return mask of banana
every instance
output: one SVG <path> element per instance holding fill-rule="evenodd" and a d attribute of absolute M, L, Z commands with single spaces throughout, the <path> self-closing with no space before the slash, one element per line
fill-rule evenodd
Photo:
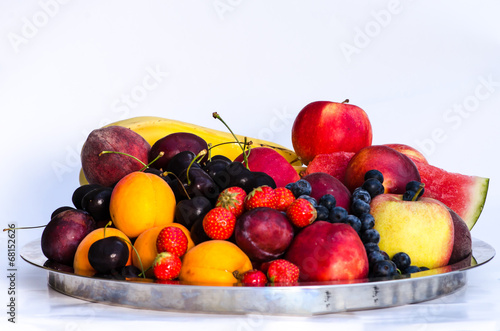
<path fill-rule="evenodd" d="M 116 125 L 128 128 L 139 134 L 151 145 L 160 139 L 172 133 L 181 132 L 189 132 L 197 135 L 213 146 L 212 155 L 221 154 L 233 160 L 242 153 L 241 147 L 236 143 L 232 133 L 208 128 L 185 122 L 154 116 L 141 116 L 139 117 L 134 117 L 114 122 L 105 126 L 111 126 Z M 259 147 L 268 147 L 273 149 L 285 158 L 298 172 L 303 169 L 303 165 L 300 159 L 295 152 L 281 145 L 260 139 L 235 134 L 240 142 L 252 142 L 250 148 Z M 88 184 L 82 171 L 80 171 L 79 178 L 80 185 Z"/>
<path fill-rule="evenodd" d="M 106 126 L 116 125 L 128 128 L 139 134 L 144 138 L 152 145 L 158 140 L 169 134 L 177 132 L 189 132 L 197 135 L 213 146 L 223 143 L 227 143 L 213 148 L 212 155 L 221 154 L 232 160 L 242 153 L 241 147 L 237 144 L 227 142 L 235 142 L 233 135 L 229 132 L 212 129 L 185 122 L 152 116 L 143 116 L 139 117 L 135 117 L 115 122 Z M 280 154 L 290 163 L 294 166 L 301 166 L 302 163 L 295 152 L 281 145 L 260 139 L 239 135 L 236 136 L 240 142 L 247 141 L 252 141 L 251 147 L 267 147 L 272 148 Z"/>

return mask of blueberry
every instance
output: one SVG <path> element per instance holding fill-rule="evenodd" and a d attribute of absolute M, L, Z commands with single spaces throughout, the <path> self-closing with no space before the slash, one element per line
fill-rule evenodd
<path fill-rule="evenodd" d="M 316 208 L 318 205 L 317 200 L 314 198 L 308 195 L 299 195 L 297 199 L 301 198 L 302 199 L 308 200 L 313 206 L 314 207 Z"/>
<path fill-rule="evenodd" d="M 303 179 L 299 179 L 301 180 L 296 181 L 294 186 L 293 186 L 291 190 L 295 197 L 298 197 L 302 195 L 310 195 L 312 191 L 312 188 L 310 183 Z"/>
<path fill-rule="evenodd" d="M 370 204 L 362 200 L 358 199 L 354 199 L 352 202 L 351 207 L 351 209 L 350 209 L 352 213 L 353 214 L 357 216 L 361 215 L 365 213 L 370 213 Z"/>
<path fill-rule="evenodd" d="M 402 270 L 402 273 L 405 274 L 409 274 L 419 272 L 421 271 L 419 267 L 412 265 L 411 265 L 406 268 L 407 269 Z"/>
<path fill-rule="evenodd" d="M 371 197 L 369 192 L 360 187 L 357 187 L 353 192 L 352 196 L 352 200 L 358 199 L 363 201 L 369 204 L 371 201 Z"/>
<path fill-rule="evenodd" d="M 413 191 L 417 192 L 419 190 L 421 183 L 418 181 L 411 181 L 407 183 L 405 189 L 407 191 Z M 419 192 L 419 197 L 421 197 L 422 196 L 424 192 L 424 188 L 423 187 L 420 193 Z"/>
<path fill-rule="evenodd" d="M 365 231 L 373 228 L 375 224 L 375 220 L 373 216 L 369 213 L 364 213 L 359 216 L 360 219 L 362 224 L 361 229 L 361 231 Z"/>
<path fill-rule="evenodd" d="M 374 250 L 367 253 L 369 264 L 371 266 L 372 266 L 377 262 L 386 260 L 386 258 L 382 251 L 378 250 Z"/>
<path fill-rule="evenodd" d="M 397 273 L 397 268 L 395 264 L 391 261 L 389 260 L 385 260 L 383 261 L 379 261 L 373 264 L 372 269 L 372 276 L 375 277 L 388 277 L 395 276 Z"/>
<path fill-rule="evenodd" d="M 329 210 L 325 206 L 320 204 L 316 207 L 317 217 L 316 219 L 319 220 L 327 220 L 329 215 Z"/>
<path fill-rule="evenodd" d="M 380 183 L 383 183 L 384 179 L 383 175 L 379 170 L 373 169 L 366 172 L 364 178 L 365 181 L 371 178 L 377 179 Z"/>
<path fill-rule="evenodd" d="M 420 267 L 419 266 L 420 271 L 423 271 L 430 270 L 430 269 L 424 266 Z"/>
<path fill-rule="evenodd" d="M 361 222 L 357 216 L 353 215 L 348 215 L 344 220 L 343 222 L 348 224 L 357 232 L 359 232 L 361 228 Z"/>
<path fill-rule="evenodd" d="M 411 264 L 411 260 L 408 254 L 407 254 L 403 252 L 398 252 L 393 256 L 391 260 L 394 262 L 399 270 L 404 270 L 410 266 Z"/>
<path fill-rule="evenodd" d="M 405 201 L 413 201 L 414 196 L 416 195 L 416 191 L 411 190 L 407 190 L 403 195 L 402 199 Z"/>
<path fill-rule="evenodd" d="M 363 183 L 362 188 L 363 189 L 367 191 L 370 195 L 372 199 L 376 196 L 380 194 L 384 193 L 384 187 L 382 183 L 378 180 L 374 178 L 369 178 Z"/>
<path fill-rule="evenodd" d="M 293 192 L 293 188 L 296 186 L 295 182 L 290 183 L 286 184 L 285 188 L 286 188 Z"/>
<path fill-rule="evenodd" d="M 378 244 L 380 240 L 380 236 L 379 232 L 375 229 L 369 229 L 361 233 L 361 236 L 360 236 L 363 243 L 374 243 Z"/>
<path fill-rule="evenodd" d="M 329 213 L 329 214 L 328 218 L 331 223 L 339 223 L 343 222 L 346 217 L 348 216 L 348 212 L 343 207 L 337 206 L 333 208 L 332 209 Z"/>
<path fill-rule="evenodd" d="M 389 255 L 385 252 L 386 251 L 380 250 L 381 254 L 384 255 L 385 260 L 390 260 L 390 259 Z"/>
<path fill-rule="evenodd" d="M 378 244 L 374 243 L 365 243 L 364 246 L 367 253 L 368 254 L 372 251 L 379 251 L 379 247 Z"/>
<path fill-rule="evenodd" d="M 336 198 L 331 194 L 324 194 L 320 199 L 318 203 L 321 205 L 325 206 L 328 210 L 330 210 L 336 206 Z"/>

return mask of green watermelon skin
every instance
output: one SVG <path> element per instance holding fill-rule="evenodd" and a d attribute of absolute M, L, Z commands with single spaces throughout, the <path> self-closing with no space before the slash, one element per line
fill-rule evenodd
<path fill-rule="evenodd" d="M 425 185 L 425 191 L 423 196 L 431 197 L 440 201 L 456 212 L 466 223 L 470 231 L 476 223 L 483 209 L 485 203 L 489 185 L 489 178 L 485 178 L 476 176 L 471 176 L 455 173 L 448 172 L 440 168 L 413 160 L 417 167 L 421 176 L 421 180 Z"/>

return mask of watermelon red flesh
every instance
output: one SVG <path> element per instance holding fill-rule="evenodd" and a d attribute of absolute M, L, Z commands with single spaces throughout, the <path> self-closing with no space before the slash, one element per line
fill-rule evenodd
<path fill-rule="evenodd" d="M 442 202 L 457 213 L 467 224 L 470 230 L 474 226 L 482 211 L 486 199 L 489 183 L 489 179 L 476 176 L 470 176 L 449 172 L 431 165 L 426 164 L 414 161 L 420 173 L 422 183 L 426 184 L 424 196 L 430 197 L 438 200 Z"/>
<path fill-rule="evenodd" d="M 322 172 L 327 173 L 336 178 L 342 182 L 344 182 L 345 173 L 348 163 L 355 153 L 351 152 L 334 152 L 327 154 L 320 154 L 315 157 L 308 165 L 306 169 L 306 175 L 312 173 L 318 172 Z"/>

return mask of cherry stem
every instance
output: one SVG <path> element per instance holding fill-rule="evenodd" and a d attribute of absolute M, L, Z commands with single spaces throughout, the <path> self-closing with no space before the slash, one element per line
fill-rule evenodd
<path fill-rule="evenodd" d="M 103 237 L 106 238 L 106 231 L 107 227 L 112 225 L 112 221 L 110 221 L 104 226 L 103 233 Z"/>
<path fill-rule="evenodd" d="M 416 192 L 413 198 L 412 197 L 412 201 L 416 201 L 417 200 L 420 193 L 424 188 L 425 184 L 424 183 L 420 183 L 419 188 Z"/>
<path fill-rule="evenodd" d="M 349 103 L 349 99 L 345 99 L 342 103 L 342 104 L 346 104 Z"/>
<path fill-rule="evenodd" d="M 196 155 L 196 156 L 191 162 L 187 168 L 186 171 L 186 177 L 188 186 L 191 185 L 191 182 L 189 178 L 189 172 L 192 166 L 195 162 L 197 163 L 199 158 L 201 160 L 202 156 L 203 158 L 206 153 L 207 155 L 207 150 L 205 149 L 201 151 Z"/>
<path fill-rule="evenodd" d="M 175 173 L 166 171 L 164 172 L 163 173 L 163 174 L 172 175 L 173 175 L 178 182 L 182 188 L 188 199 L 192 199 L 191 198 L 189 195 L 182 182 Z"/>
<path fill-rule="evenodd" d="M 141 273 L 138 275 L 141 276 L 141 274 L 143 278 L 146 278 L 145 273 L 142 262 L 141 258 L 137 250 L 132 243 L 128 240 L 124 238 L 122 238 L 125 242 L 131 246 L 135 253 L 139 261 L 139 262 L 141 269 Z"/>
<path fill-rule="evenodd" d="M 233 136 L 241 148 L 242 149 L 245 166 L 249 169 L 248 163 L 247 156 L 245 152 L 245 146 L 243 145 L 242 144 L 234 133 L 217 112 L 213 112 L 212 115 L 214 118 L 219 120 L 223 123 Z M 246 136 L 245 139 L 246 141 Z"/>
<path fill-rule="evenodd" d="M 42 225 L 38 226 L 34 226 L 24 227 L 8 228 L 4 228 L 3 231 L 3 232 L 11 230 L 15 230 L 32 229 L 46 227 L 46 225 Z"/>

